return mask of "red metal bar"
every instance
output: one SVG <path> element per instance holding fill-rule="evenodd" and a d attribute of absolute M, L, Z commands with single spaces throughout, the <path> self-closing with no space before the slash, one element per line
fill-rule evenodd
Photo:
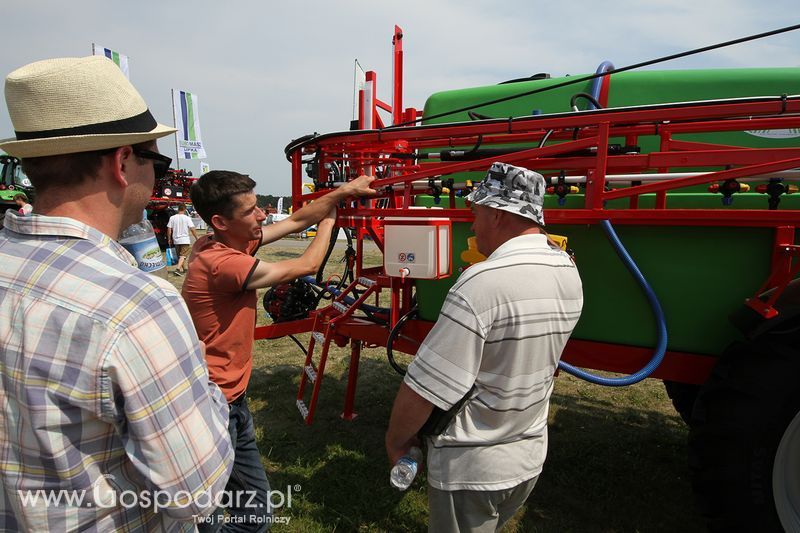
<path fill-rule="evenodd" d="M 800 149 L 794 148 L 770 149 L 757 149 L 740 148 L 738 149 L 702 150 L 691 152 L 679 152 L 669 153 L 657 152 L 649 154 L 649 160 L 648 164 L 651 168 L 668 167 L 690 167 L 707 166 L 716 167 L 728 165 L 750 165 L 758 163 L 776 162 L 800 157 Z"/>
<path fill-rule="evenodd" d="M 752 130 L 781 129 L 800 127 L 800 116 L 782 116 L 778 117 L 733 120 L 729 119 L 711 121 L 671 123 L 670 127 L 673 134 Z M 527 142 L 538 142 L 550 130 L 542 128 L 539 124 L 532 124 L 530 128 L 518 128 L 529 130 L 522 133 L 483 135 L 482 143 L 486 145 L 503 144 L 517 144 Z M 612 118 L 610 136 L 616 137 L 658 135 L 664 126 L 660 124 L 619 124 Z M 412 139 L 416 149 L 433 148 L 441 148 L 443 144 L 441 138 L 445 134 L 438 134 L 438 128 L 436 132 L 428 130 L 428 134 Z M 561 128 L 555 130 L 549 137 L 550 141 L 561 140 L 572 140 L 575 128 Z M 477 142 L 478 133 L 471 136 L 461 136 L 453 146 L 471 146 Z M 334 145 L 342 142 L 335 139 L 321 140 L 322 143 Z M 595 123 L 593 122 L 586 125 L 588 133 L 594 135 L 592 129 Z M 391 138 L 391 129 L 383 134 L 383 138 Z M 579 138 L 588 134 L 580 130 Z M 443 131 L 447 126 L 438 126 Z M 416 128 L 421 134 L 423 130 Z M 435 132 L 437 138 L 432 138 Z"/>
<path fill-rule="evenodd" d="M 763 118 L 753 117 L 715 121 L 703 121 L 679 123 L 673 123 L 673 133 L 701 133 L 709 131 L 721 132 L 724 131 L 742 131 L 763 130 L 789 128 L 795 128 L 800 122 L 800 116 L 796 115 L 783 115 Z M 782 127 L 777 125 L 782 123 Z"/>
<path fill-rule="evenodd" d="M 393 87 L 392 110 L 393 118 L 392 123 L 396 125 L 403 122 L 403 51 L 402 42 L 403 34 L 402 30 L 399 26 L 395 26 L 392 42 L 393 46 Z"/>
<path fill-rule="evenodd" d="M 666 148 L 670 150 L 692 151 L 711 150 L 743 150 L 742 146 L 723 145 L 712 143 L 705 143 L 689 141 L 685 141 L 670 139 Z M 748 149 L 751 151 L 754 149 Z"/>
<path fill-rule="evenodd" d="M 502 156 L 494 156 L 476 160 L 439 166 L 434 169 L 421 171 L 402 176 L 377 180 L 372 184 L 373 188 L 378 189 L 400 183 L 408 182 L 446 174 L 478 169 L 485 170 L 495 161 L 499 159 L 509 163 L 517 162 L 525 158 L 547 156 L 566 153 L 595 146 L 598 141 L 595 137 L 538 148 L 528 149 Z M 304 196 L 307 200 L 311 200 L 324 195 L 329 191 L 319 191 Z"/>
<path fill-rule="evenodd" d="M 375 101 L 376 107 L 384 110 L 390 112 L 392 112 L 392 107 L 390 104 L 386 103 L 381 100 L 376 98 Z"/>
<path fill-rule="evenodd" d="M 410 311 L 411 307 L 412 297 L 412 291 L 413 287 L 410 279 L 406 279 L 402 289 L 401 312 L 404 314 Z"/>
<path fill-rule="evenodd" d="M 773 307 L 775 303 L 789 283 L 797 274 L 800 269 L 800 261 L 794 261 L 800 254 L 800 246 L 794 245 L 796 227 L 792 226 L 776 227 L 775 244 L 772 255 L 772 269 L 769 277 L 752 298 L 748 299 L 746 304 L 766 318 L 773 318 L 779 314 L 778 310 Z M 774 291 L 765 299 L 761 299 L 760 295 L 769 290 Z"/>
<path fill-rule="evenodd" d="M 351 352 L 344 408 L 340 418 L 348 421 L 352 421 L 358 416 L 354 409 L 356 386 L 357 386 L 358 372 L 362 342 L 355 340 L 351 340 Z"/>
<path fill-rule="evenodd" d="M 798 117 L 787 115 L 800 113 L 800 97 L 791 97 L 785 100 L 778 98 L 765 98 L 747 102 L 704 103 L 674 106 L 663 105 L 645 109 L 627 108 L 610 108 L 572 113 L 523 117 L 501 122 L 457 123 L 450 125 L 423 126 L 415 128 L 397 128 L 376 132 L 347 132 L 316 140 L 317 146 L 341 142 L 341 137 L 346 137 L 348 142 L 359 143 L 363 142 L 376 143 L 413 139 L 423 137 L 469 137 L 521 133 L 536 129 L 546 131 L 550 129 L 561 130 L 589 127 L 607 121 L 621 125 L 647 122 L 652 123 L 665 122 L 680 128 L 683 121 L 700 120 L 706 121 L 728 117 L 756 117 L 760 115 L 776 115 L 787 114 L 786 118 L 774 117 L 772 125 L 798 123 Z M 715 131 L 696 124 L 700 131 Z"/>
<path fill-rule="evenodd" d="M 562 360 L 578 367 L 628 374 L 638 371 L 652 358 L 653 349 L 570 339 L 562 356 Z M 667 351 L 661 364 L 650 377 L 702 385 L 710 374 L 718 358 L 701 354 Z"/>
<path fill-rule="evenodd" d="M 356 278 L 363 276 L 363 252 L 364 248 L 363 245 L 363 241 L 366 231 L 364 228 L 356 228 L 356 265 L 355 274 Z"/>
<path fill-rule="evenodd" d="M 358 125 L 359 129 L 365 129 L 366 107 L 366 93 L 365 89 L 360 89 L 358 95 L 359 100 L 358 117 Z M 365 85 L 366 87 L 366 80 Z"/>
<path fill-rule="evenodd" d="M 316 343 L 315 336 L 311 335 L 303 367 L 303 371 L 298 389 L 298 393 L 296 398 L 298 401 L 302 401 L 304 396 L 306 386 L 308 382 L 305 372 L 305 369 L 310 363 L 313 367 L 313 354 Z M 316 331 L 317 321 L 320 315 L 316 315 L 314 322 L 310 331 Z"/>
<path fill-rule="evenodd" d="M 594 223 L 608 219 L 616 223 L 628 224 L 724 226 L 743 226 L 762 227 L 795 224 L 800 216 L 798 210 L 764 210 L 721 209 L 607 209 L 599 210 L 577 209 L 561 209 L 551 208 L 547 210 L 547 224 L 581 224 Z M 344 219 L 347 223 L 360 222 L 373 217 L 392 216 L 422 217 L 429 215 L 422 210 L 399 210 L 363 209 L 358 211 L 358 216 L 350 215 Z M 437 216 L 448 217 L 454 222 L 470 222 L 474 219 L 467 209 L 437 210 Z M 764 202 L 766 207 L 767 198 Z"/>
<path fill-rule="evenodd" d="M 384 242 L 382 228 L 378 228 L 377 226 L 368 226 L 367 229 L 369 234 L 380 250 L 382 253 L 385 245 Z"/>
<path fill-rule="evenodd" d="M 357 318 L 352 318 L 337 325 L 337 332 L 353 339 L 357 339 L 374 346 L 386 346 L 389 328 Z M 393 346 L 394 350 L 409 354 L 414 355 L 420 342 L 424 339 L 432 328 L 435 323 L 427 321 L 410 319 L 403 326 L 403 335 L 397 338 Z M 413 343 L 407 342 L 404 338 L 415 339 Z"/>
<path fill-rule="evenodd" d="M 622 224 L 692 226 L 768 227 L 795 224 L 800 216 L 800 212 L 793 210 L 780 210 L 774 211 L 719 209 L 700 210 L 688 209 L 625 209 L 589 210 L 567 209 L 547 209 L 547 226 L 558 224 L 590 224 L 609 219 L 615 224 Z"/>
<path fill-rule="evenodd" d="M 664 127 L 660 133 L 660 140 L 661 152 L 668 152 L 671 141 L 671 127 Z M 666 209 L 667 206 L 666 191 L 660 191 L 656 197 L 656 209 Z M 658 167 L 658 173 L 669 173 L 669 166 L 663 162 Z M 651 161 L 655 163 L 655 158 L 651 158 Z"/>
<path fill-rule="evenodd" d="M 397 278 L 391 276 L 390 297 L 390 319 L 389 323 L 390 327 L 394 327 L 400 317 L 401 304 L 400 293 L 402 282 Z"/>
<path fill-rule="evenodd" d="M 257 327 L 255 329 L 255 339 L 273 339 L 282 337 L 293 334 L 308 332 L 313 328 L 314 320 L 313 316 L 310 318 Z"/>
<path fill-rule="evenodd" d="M 302 155 L 299 151 L 295 151 L 292 155 L 291 160 L 292 188 L 292 206 L 295 211 L 300 208 L 302 200 L 301 198 L 303 194 L 302 187 L 303 187 L 302 180 Z"/>
<path fill-rule="evenodd" d="M 653 348 L 628 346 L 573 339 L 569 339 L 562 358 L 564 361 L 579 367 L 629 374 L 641 369 L 652 357 Z M 672 351 L 666 351 L 663 362 L 651 377 L 661 379 L 668 379 L 682 382 L 699 384 L 703 383 L 711 371 L 717 359 L 712 355 Z M 338 332 L 352 339 L 378 346 L 385 346 L 389 328 L 357 319 L 350 319 L 341 323 L 337 327 Z M 432 322 L 410 320 L 404 324 L 402 336 L 395 341 L 393 350 L 414 355 L 418 347 L 433 326 Z"/>
<path fill-rule="evenodd" d="M 353 312 L 359 308 L 376 289 L 376 286 L 370 287 L 356 299 L 354 303 L 348 306 L 348 311 L 341 315 L 331 319 L 329 323 L 333 328 L 335 325 L 351 316 Z M 342 302 L 345 296 L 351 292 L 359 282 L 355 281 L 337 296 L 334 301 L 338 302 Z"/>
<path fill-rule="evenodd" d="M 597 155 L 595 169 L 591 176 L 587 177 L 585 206 L 588 208 L 601 209 L 603 205 L 603 200 L 602 193 L 605 188 L 606 165 L 608 160 L 608 143 L 609 123 L 603 123 L 600 125 L 597 146 Z"/>
<path fill-rule="evenodd" d="M 316 368 L 316 378 L 313 382 L 313 387 L 311 396 L 308 406 L 308 414 L 304 421 L 308 425 L 312 424 L 321 387 L 327 362 L 331 342 L 330 323 L 325 327 L 325 339 L 320 356 L 319 362 Z M 313 367 L 313 352 L 314 338 L 312 333 L 307 359 Z M 301 384 L 298 395 L 299 400 L 303 400 L 303 383 L 306 378 L 305 366 L 301 378 Z"/>
<path fill-rule="evenodd" d="M 772 163 L 765 163 L 716 172 L 694 177 L 679 178 L 659 183 L 651 183 L 623 189 L 617 189 L 603 194 L 604 200 L 609 200 L 656 192 L 664 191 L 717 181 L 721 181 L 790 169 L 800 166 L 800 158 L 793 158 Z"/>
<path fill-rule="evenodd" d="M 424 210 L 412 210 L 400 208 L 357 208 L 353 209 L 341 209 L 338 220 L 346 225 L 351 225 L 358 226 L 362 224 L 366 221 L 371 221 L 372 217 L 393 217 L 426 218 L 432 215 Z M 456 208 L 457 209 L 437 209 L 435 215 L 438 217 L 449 218 L 455 221 L 472 221 L 472 216 L 469 210 Z"/>

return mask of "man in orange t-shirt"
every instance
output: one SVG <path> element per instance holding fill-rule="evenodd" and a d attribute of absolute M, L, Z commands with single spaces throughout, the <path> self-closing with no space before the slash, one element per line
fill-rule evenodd
<path fill-rule="evenodd" d="M 252 356 L 257 304 L 256 290 L 296 279 L 316 272 L 323 261 L 334 225 L 336 204 L 350 197 L 376 194 L 370 187 L 373 177 L 362 176 L 347 183 L 295 212 L 287 219 L 262 228 L 266 215 L 256 204 L 255 182 L 247 176 L 231 171 L 212 171 L 203 175 L 191 188 L 191 200 L 196 210 L 214 232 L 195 241 L 182 292 L 201 340 L 206 343 L 206 356 L 210 377 L 222 390 L 230 405 L 229 431 L 235 451 L 234 467 L 227 488 L 226 508 L 230 516 L 225 525 L 235 524 L 239 530 L 247 525 L 251 531 L 265 531 L 270 516 L 269 485 L 256 444 L 252 415 L 248 408 L 245 394 L 252 370 Z M 260 246 L 305 229 L 318 223 L 318 234 L 300 257 L 271 263 L 253 257 Z M 216 531 L 223 518 L 221 508 L 209 523 L 199 524 L 200 531 Z"/>

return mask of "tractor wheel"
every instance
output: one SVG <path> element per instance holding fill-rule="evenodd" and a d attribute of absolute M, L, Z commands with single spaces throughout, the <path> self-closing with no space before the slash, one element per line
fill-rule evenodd
<path fill-rule="evenodd" d="M 785 431 L 778 448 L 775 458 L 773 472 L 773 492 L 776 509 L 785 531 L 800 531 L 800 413 L 798 413 Z"/>
<path fill-rule="evenodd" d="M 796 343 L 785 337 L 778 342 L 764 338 L 756 343 L 737 342 L 731 345 L 722 356 L 698 396 L 692 416 L 689 440 L 689 454 L 693 485 L 702 512 L 707 519 L 710 531 L 783 531 L 781 521 L 787 527 L 786 531 L 797 531 L 800 488 L 800 417 L 800 356 Z"/>
<path fill-rule="evenodd" d="M 691 416 L 694 405 L 700 389 L 699 385 L 683 383 L 674 381 L 664 380 L 663 382 L 667 393 L 676 411 L 687 425 L 690 423 Z"/>

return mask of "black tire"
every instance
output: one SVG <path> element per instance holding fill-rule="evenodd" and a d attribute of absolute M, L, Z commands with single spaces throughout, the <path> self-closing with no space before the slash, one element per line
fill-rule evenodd
<path fill-rule="evenodd" d="M 683 383 L 674 381 L 664 380 L 663 382 L 668 396 L 677 412 L 686 424 L 690 424 L 692 412 L 701 387 L 699 385 Z"/>
<path fill-rule="evenodd" d="M 710 531 L 783 531 L 775 506 L 773 492 L 773 465 L 778 444 L 800 408 L 800 357 L 796 340 L 763 338 L 756 342 L 738 342 L 731 345 L 723 354 L 697 398 L 692 417 L 689 441 L 689 457 L 693 486 L 702 514 L 706 517 Z"/>

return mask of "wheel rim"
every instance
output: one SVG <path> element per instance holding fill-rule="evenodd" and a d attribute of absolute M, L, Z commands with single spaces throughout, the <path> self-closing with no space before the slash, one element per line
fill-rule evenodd
<path fill-rule="evenodd" d="M 786 531 L 800 531 L 800 411 L 788 426 L 780 442 L 775 458 L 773 470 L 773 491 L 776 509 L 782 525 Z"/>

